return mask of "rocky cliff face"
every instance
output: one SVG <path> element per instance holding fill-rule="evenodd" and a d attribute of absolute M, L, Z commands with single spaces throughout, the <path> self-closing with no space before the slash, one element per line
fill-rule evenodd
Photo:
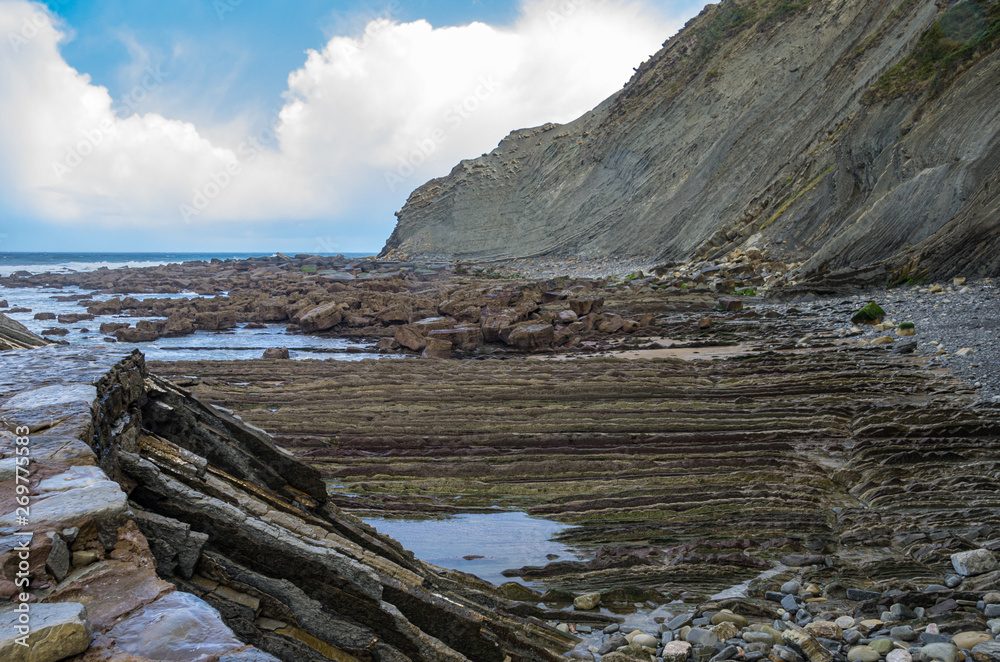
<path fill-rule="evenodd" d="M 885 261 L 891 277 L 946 276 L 966 264 L 969 275 L 1000 271 L 998 172 L 1000 141 L 998 13 L 997 2 L 974 0 L 959 3 L 900 0 L 755 1 L 728 0 L 709 6 L 639 69 L 624 89 L 575 122 L 512 132 L 491 154 L 461 163 L 447 176 L 425 184 L 411 195 L 383 252 L 483 260 L 552 255 L 641 257 L 650 261 L 720 255 L 735 248 L 764 248 L 804 262 L 804 275 Z"/>

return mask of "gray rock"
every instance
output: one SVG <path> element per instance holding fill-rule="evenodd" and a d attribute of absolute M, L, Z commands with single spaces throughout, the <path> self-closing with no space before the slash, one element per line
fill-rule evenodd
<path fill-rule="evenodd" d="M 66 543 L 60 535 L 54 532 L 50 532 L 46 534 L 52 541 L 50 552 L 46 560 L 46 569 L 56 578 L 57 582 L 62 582 L 69 573 L 70 567 L 71 556 L 69 548 Z"/>
<path fill-rule="evenodd" d="M 917 640 L 917 635 L 911 626 L 907 625 L 894 627 L 890 631 L 890 635 L 895 638 L 905 642 L 911 642 Z"/>
<path fill-rule="evenodd" d="M 844 641 L 849 645 L 855 645 L 860 641 L 862 637 L 860 633 L 856 630 L 846 630 L 844 633 Z"/>
<path fill-rule="evenodd" d="M 920 660 L 923 662 L 957 662 L 958 658 L 958 648 L 952 644 L 948 643 L 931 643 L 921 648 Z"/>
<path fill-rule="evenodd" d="M 603 631 L 604 634 L 613 634 L 619 631 L 621 624 L 615 623 L 604 628 Z"/>
<path fill-rule="evenodd" d="M 800 590 L 800 586 L 798 582 L 793 581 L 789 581 L 781 586 L 781 592 L 784 594 L 797 596 Z"/>
<path fill-rule="evenodd" d="M 781 645 L 777 645 L 773 647 L 770 657 L 773 661 L 776 658 L 781 660 L 783 662 L 803 662 L 802 656 L 795 650 L 789 647 Z"/>
<path fill-rule="evenodd" d="M 709 630 L 698 628 L 692 628 L 688 633 L 685 640 L 695 646 L 699 646 L 714 647 L 719 641 L 717 635 Z"/>
<path fill-rule="evenodd" d="M 984 613 L 987 618 L 996 618 L 1000 617 L 1000 604 L 991 604 L 985 606 Z"/>
<path fill-rule="evenodd" d="M 767 644 L 769 646 L 775 644 L 773 636 L 767 632 L 760 632 L 748 631 L 741 634 L 741 638 L 746 642 L 750 644 L 759 643 Z"/>
<path fill-rule="evenodd" d="M 985 549 L 978 549 L 954 554 L 951 557 L 952 564 L 957 573 L 963 576 L 974 576 L 988 573 L 1000 569 L 1000 564 L 992 552 Z"/>
<path fill-rule="evenodd" d="M 32 523 L 50 522 L 52 523 L 75 522 L 90 516 L 98 521 L 125 514 L 127 507 L 126 496 L 117 483 L 109 480 L 103 480 L 81 488 L 47 494 L 35 499 L 31 506 Z M 15 512 L 10 512 L 0 518 L 0 526 L 9 526 L 15 523 Z"/>
<path fill-rule="evenodd" d="M 781 606 L 788 612 L 793 613 L 798 610 L 798 602 L 795 596 L 791 595 L 785 595 L 781 602 Z"/>
<path fill-rule="evenodd" d="M 671 630 L 676 630 L 692 623 L 694 615 L 693 613 L 688 613 L 686 614 L 680 614 L 669 621 L 666 625 L 667 628 Z"/>
<path fill-rule="evenodd" d="M 908 607 L 900 603 L 895 603 L 890 607 L 890 612 L 896 620 L 910 620 L 916 618 L 916 614 Z"/>
<path fill-rule="evenodd" d="M 614 651 L 621 647 L 625 646 L 629 643 L 624 636 L 620 634 L 616 634 L 603 643 L 599 648 L 598 653 L 601 655 L 605 655 Z"/>
<path fill-rule="evenodd" d="M 92 633 L 85 606 L 77 603 L 55 603 L 51 604 L 30 604 L 28 613 L 29 617 L 28 632 L 18 632 L 20 614 L 12 604 L 0 609 L 0 660 L 7 662 L 54 662 L 82 653 L 89 647 Z M 18 637 L 26 636 L 27 646 L 18 645 Z"/>
<path fill-rule="evenodd" d="M 864 601 L 873 600 L 881 597 L 881 593 L 857 589 L 849 589 L 847 591 L 847 599 L 854 601 Z"/>
<path fill-rule="evenodd" d="M 963 576 L 955 574 L 950 574 L 945 576 L 945 585 L 949 588 L 956 588 L 963 582 L 964 578 Z"/>
<path fill-rule="evenodd" d="M 711 658 L 711 662 L 723 662 L 732 659 L 737 655 L 738 651 L 737 646 L 726 646 L 724 649 Z"/>
<path fill-rule="evenodd" d="M 977 645 L 971 651 L 972 658 L 977 662 L 1000 662 L 1000 641 L 994 641 L 990 642 L 984 642 Z"/>

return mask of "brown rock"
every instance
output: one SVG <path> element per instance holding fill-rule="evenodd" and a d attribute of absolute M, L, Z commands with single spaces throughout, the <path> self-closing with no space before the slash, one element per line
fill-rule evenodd
<path fill-rule="evenodd" d="M 604 298 L 589 297 L 569 300 L 570 309 L 580 317 L 593 313 L 599 313 L 603 311 L 604 303 Z"/>
<path fill-rule="evenodd" d="M 100 333 L 107 335 L 113 335 L 117 330 L 127 328 L 131 325 L 127 323 L 102 323 L 100 326 Z"/>
<path fill-rule="evenodd" d="M 508 344 L 523 350 L 531 350 L 551 347 L 554 340 L 554 327 L 548 324 L 528 322 L 516 325 L 509 332 L 504 340 Z"/>
<path fill-rule="evenodd" d="M 433 338 L 428 338 L 426 342 L 426 346 L 420 358 L 450 359 L 453 354 L 452 344 L 444 340 Z"/>
<path fill-rule="evenodd" d="M 235 314 L 231 312 L 206 312 L 202 313 L 197 313 L 194 320 L 194 328 L 201 330 L 215 331 L 233 328 L 237 325 Z"/>
<path fill-rule="evenodd" d="M 560 324 L 567 325 L 567 326 L 579 320 L 579 316 L 574 311 L 570 310 L 565 310 L 557 313 L 554 318 L 554 321 Z"/>
<path fill-rule="evenodd" d="M 64 336 L 68 335 L 69 331 L 64 328 L 50 328 L 42 331 L 41 334 L 43 336 Z"/>
<path fill-rule="evenodd" d="M 65 314 L 57 316 L 60 324 L 74 324 L 83 321 L 89 321 L 93 320 L 95 316 L 91 314 L 81 313 L 77 314 Z"/>
<path fill-rule="evenodd" d="M 163 330 L 163 336 L 168 337 L 179 337 L 192 334 L 195 330 L 195 324 L 190 318 L 180 315 L 171 315 L 167 320 Z"/>
<path fill-rule="evenodd" d="M 598 330 L 603 333 L 615 333 L 621 330 L 625 324 L 625 320 L 620 316 L 614 314 L 605 316 L 603 320 L 598 327 Z"/>
<path fill-rule="evenodd" d="M 710 317 L 703 317 L 699 322 L 697 327 L 701 330 L 710 330 L 714 327 Z"/>
<path fill-rule="evenodd" d="M 290 354 L 287 347 L 282 347 L 280 348 L 269 348 L 264 351 L 262 358 L 265 359 L 286 360 L 290 359 Z"/>
<path fill-rule="evenodd" d="M 313 333 L 327 330 L 332 328 L 341 323 L 343 316 L 339 303 L 332 302 L 318 306 L 312 308 L 302 315 L 299 321 L 299 325 L 304 332 L 309 333 Z"/>
<path fill-rule="evenodd" d="M 725 311 L 738 311 L 743 310 L 744 305 L 742 299 L 731 297 L 723 297 L 719 300 L 718 309 Z"/>
<path fill-rule="evenodd" d="M 482 330 L 478 327 L 468 326 L 470 327 L 460 327 L 452 329 L 444 329 L 431 331 L 428 335 L 428 340 L 433 339 L 438 339 L 447 341 L 456 349 L 460 351 L 469 352 L 473 351 L 484 344 L 484 339 Z"/>
<path fill-rule="evenodd" d="M 393 339 L 398 345 L 414 351 L 422 351 L 427 345 L 426 337 L 411 325 L 404 325 L 397 329 Z"/>
<path fill-rule="evenodd" d="M 34 319 L 40 321 L 44 321 L 53 320 L 57 319 L 55 313 L 43 312 L 42 313 L 38 313 L 34 315 Z"/>
<path fill-rule="evenodd" d="M 128 327 L 116 330 L 114 334 L 118 341 L 130 343 L 149 342 L 157 340 L 161 334 L 161 325 L 146 320 L 141 320 L 135 328 Z"/>

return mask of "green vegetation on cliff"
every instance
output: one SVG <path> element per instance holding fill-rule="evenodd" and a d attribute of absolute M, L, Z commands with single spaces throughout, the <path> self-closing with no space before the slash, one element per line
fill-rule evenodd
<path fill-rule="evenodd" d="M 866 103 L 897 98 L 906 95 L 918 95 L 929 91 L 932 96 L 940 93 L 965 69 L 995 51 L 1000 44 L 1000 2 L 996 0 L 967 0 L 949 8 L 921 37 L 913 51 L 905 58 L 882 75 L 865 97 Z"/>

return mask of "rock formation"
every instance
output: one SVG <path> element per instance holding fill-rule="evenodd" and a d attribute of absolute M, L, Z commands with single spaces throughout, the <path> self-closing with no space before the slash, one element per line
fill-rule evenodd
<path fill-rule="evenodd" d="M 638 69 L 625 88 L 573 123 L 513 131 L 491 154 L 462 162 L 448 176 L 429 182 L 412 193 L 382 254 L 490 260 L 547 255 L 612 256 L 658 260 L 720 255 L 738 248 L 760 248 L 805 262 L 800 273 L 808 275 L 879 263 L 889 269 L 882 281 L 916 277 L 951 277 L 960 268 L 977 276 L 1000 271 L 999 213 L 1000 118 L 997 89 L 1000 10 L 993 0 L 941 3 L 873 0 L 787 1 L 726 0 L 709 6 Z"/>
<path fill-rule="evenodd" d="M 28 602 L 32 660 L 120 660 L 194 659 L 207 654 L 229 662 L 304 661 L 553 661 L 574 640 L 554 630 L 507 614 L 511 604 L 483 585 L 469 586 L 431 570 L 394 542 L 329 504 L 320 474 L 275 446 L 267 434 L 147 373 L 141 353 L 122 358 L 108 351 L 48 348 L 0 355 L 5 370 L 0 378 L 0 499 L 4 515 L 0 520 L 0 623 L 16 623 L 18 604 Z M 5 660 L 29 659 L 7 628 L 0 643 Z M 18 518 L 18 497 L 27 502 L 25 519 Z"/>

